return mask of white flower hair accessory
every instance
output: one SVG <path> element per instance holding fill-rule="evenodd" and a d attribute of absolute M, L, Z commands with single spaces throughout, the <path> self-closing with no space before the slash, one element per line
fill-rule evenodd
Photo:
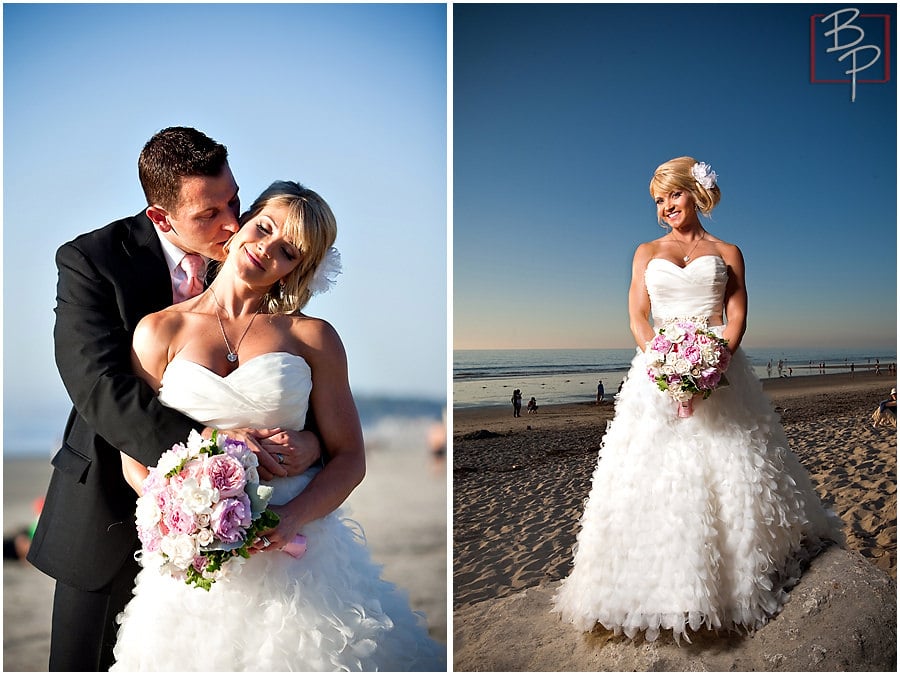
<path fill-rule="evenodd" d="M 704 162 L 698 162 L 693 165 L 691 169 L 691 173 L 695 180 L 703 187 L 710 190 L 716 186 L 717 176 L 716 172 L 711 169 L 710 165 Z"/>
<path fill-rule="evenodd" d="M 338 275 L 342 273 L 342 267 L 340 254 L 338 250 L 332 246 L 328 250 L 312 277 L 309 284 L 310 291 L 314 295 L 326 292 L 335 285 Z"/>

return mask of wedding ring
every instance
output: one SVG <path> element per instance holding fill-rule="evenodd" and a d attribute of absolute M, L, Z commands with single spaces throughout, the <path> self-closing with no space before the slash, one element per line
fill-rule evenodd
<path fill-rule="evenodd" d="M 281 453 L 276 453 L 278 463 L 283 465 L 285 463 L 285 459 L 283 454 Z"/>
<path fill-rule="evenodd" d="M 263 536 L 261 537 L 263 544 L 264 547 L 269 547 L 271 544 L 270 540 L 267 537 Z"/>

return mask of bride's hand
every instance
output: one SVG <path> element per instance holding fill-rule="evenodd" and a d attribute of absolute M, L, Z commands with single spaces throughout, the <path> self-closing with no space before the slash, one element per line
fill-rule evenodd
<path fill-rule="evenodd" d="M 278 551 L 294 539 L 296 535 L 300 533 L 300 526 L 292 517 L 292 511 L 288 505 L 282 506 L 269 506 L 271 510 L 277 513 L 280 519 L 278 524 L 273 529 L 260 533 L 258 538 L 250 548 L 251 554 L 267 551 Z"/>
<path fill-rule="evenodd" d="M 320 459 L 322 446 L 318 436 L 309 431 L 286 430 L 279 428 L 272 429 L 260 429 L 255 432 L 260 446 L 284 468 L 289 476 L 300 475 Z"/>

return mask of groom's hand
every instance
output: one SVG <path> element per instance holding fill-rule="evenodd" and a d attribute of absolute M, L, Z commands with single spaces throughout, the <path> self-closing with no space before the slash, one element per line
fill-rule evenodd
<path fill-rule="evenodd" d="M 256 438 L 263 451 L 278 468 L 286 471 L 289 476 L 300 475 L 319 460 L 322 454 L 320 440 L 317 435 L 310 431 L 287 430 L 279 428 L 261 429 L 255 432 Z M 260 463 L 262 468 L 264 457 L 260 456 Z"/>

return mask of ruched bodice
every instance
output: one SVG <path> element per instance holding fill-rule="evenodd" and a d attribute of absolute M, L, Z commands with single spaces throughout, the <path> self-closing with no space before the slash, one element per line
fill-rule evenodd
<path fill-rule="evenodd" d="M 261 429 L 280 427 L 286 429 L 300 430 L 304 428 L 312 386 L 311 369 L 303 357 L 285 352 L 271 352 L 252 358 L 224 377 L 195 362 L 177 357 L 170 362 L 163 373 L 159 398 L 164 405 L 177 409 L 204 425 L 220 429 L 248 428 Z M 285 504 L 303 489 L 318 469 L 312 468 L 304 475 L 274 479 L 268 483 L 275 488 L 272 504 Z"/>
<path fill-rule="evenodd" d="M 260 355 L 246 362 L 227 376 L 223 377 L 203 366 L 183 358 L 176 358 L 169 363 L 163 374 L 159 398 L 164 405 L 180 410 L 194 419 L 208 426 L 223 429 L 246 427 L 262 428 L 279 427 L 298 430 L 304 427 L 312 385 L 311 371 L 307 363 L 302 357 L 285 352 L 274 352 Z"/>
<path fill-rule="evenodd" d="M 706 318 L 722 316 L 724 295 L 728 277 L 727 266 L 721 257 L 713 255 L 705 255 L 697 258 L 683 268 L 667 260 L 658 258 L 651 259 L 645 271 L 645 282 L 650 298 L 653 317 L 657 323 L 673 318 L 700 317 Z"/>

